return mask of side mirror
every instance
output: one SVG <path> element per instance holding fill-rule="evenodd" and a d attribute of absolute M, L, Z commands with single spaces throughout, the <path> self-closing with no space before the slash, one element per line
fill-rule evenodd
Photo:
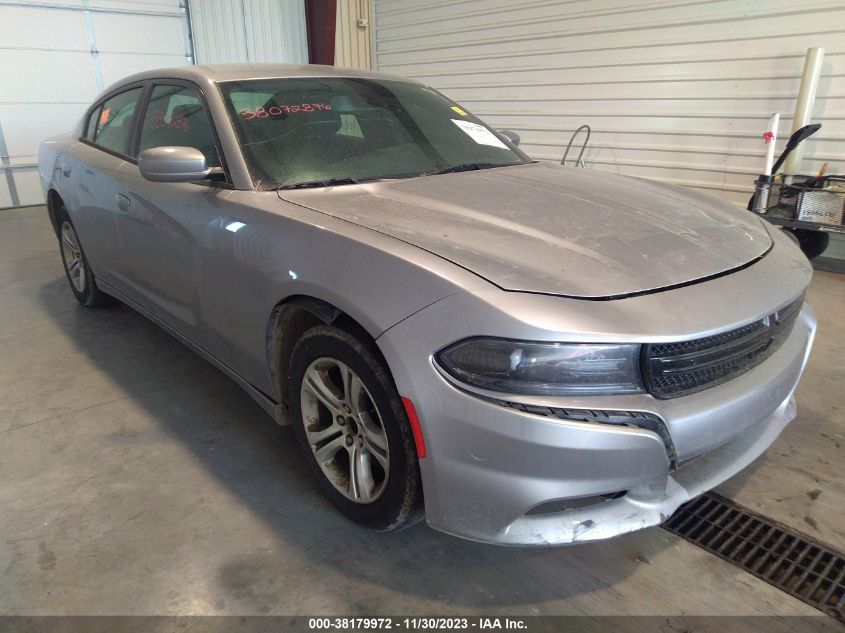
<path fill-rule="evenodd" d="M 519 146 L 521 138 L 519 134 L 513 131 L 509 130 L 498 130 L 500 134 L 509 140 L 514 146 Z"/>
<path fill-rule="evenodd" d="M 158 182 L 186 182 L 206 179 L 213 170 L 207 166 L 205 157 L 202 152 L 195 148 L 176 146 L 164 146 L 147 149 L 138 154 L 138 166 L 143 177 L 148 180 Z"/>

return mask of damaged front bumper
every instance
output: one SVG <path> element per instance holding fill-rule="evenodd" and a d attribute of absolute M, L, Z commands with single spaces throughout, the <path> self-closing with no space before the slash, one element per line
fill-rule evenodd
<path fill-rule="evenodd" d="M 496 544 L 532 546 L 570 544 L 604 539 L 662 523 L 683 503 L 715 487 L 750 464 L 767 449 L 796 414 L 793 394 L 806 363 L 816 326 L 812 309 L 805 304 L 790 336 L 776 353 L 753 369 L 731 381 L 705 391 L 672 400 L 658 400 L 647 394 L 578 399 L 548 398 L 534 404 L 571 410 L 639 412 L 664 423 L 670 440 L 653 429 L 562 419 L 508 406 L 469 394 L 449 382 L 426 357 L 427 370 L 414 371 L 415 401 L 424 429 L 429 456 L 420 463 L 424 486 L 427 522 L 434 528 L 464 538 Z"/>
<path fill-rule="evenodd" d="M 794 398 L 790 396 L 769 417 L 753 426 L 731 442 L 692 461 L 666 476 L 665 482 L 657 486 L 646 484 L 628 491 L 618 498 L 599 501 L 592 505 L 544 514 L 529 514 L 521 516 L 496 535 L 490 542 L 513 545 L 544 545 L 571 544 L 604 539 L 660 524 L 667 519 L 684 503 L 718 485 L 746 467 L 768 448 L 788 423 L 794 419 L 796 411 Z"/>

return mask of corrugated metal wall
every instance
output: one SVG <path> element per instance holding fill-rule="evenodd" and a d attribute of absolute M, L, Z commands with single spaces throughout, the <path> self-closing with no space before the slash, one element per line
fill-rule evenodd
<path fill-rule="evenodd" d="M 103 88 L 125 76 L 145 69 L 190 63 L 192 56 L 186 15 L 180 0 L 68 0 L 43 2 L 39 0 L 0 0 L 0 208 L 40 203 L 42 199 L 36 161 L 38 143 L 46 137 L 71 130 L 84 110 Z"/>
<path fill-rule="evenodd" d="M 190 0 L 189 4 L 197 62 L 201 64 L 250 62 L 307 63 L 308 58 L 305 25 L 304 0 Z"/>
<path fill-rule="evenodd" d="M 585 122 L 593 127 L 593 138 L 586 157 L 590 168 L 663 180 L 711 191 L 743 204 L 764 159 L 761 135 L 773 110 L 782 112 L 781 139 L 788 134 L 806 48 L 819 45 L 827 50 L 814 116 L 824 126 L 817 139 L 807 143 L 805 169 L 814 171 L 826 160 L 834 171 L 845 173 L 845 5 L 841 0 L 802 1 L 786 0 L 659 1 L 649 0 L 521 0 L 444 0 L 423 5 L 413 0 L 375 0 L 375 68 L 423 80 L 460 102 L 493 125 L 520 132 L 525 150 L 538 159 L 559 160 L 572 131 Z"/>
<path fill-rule="evenodd" d="M 372 69 L 371 30 L 371 7 L 370 0 L 338 0 L 337 7 L 337 13 L 335 47 L 335 65 L 348 68 L 367 69 Z"/>

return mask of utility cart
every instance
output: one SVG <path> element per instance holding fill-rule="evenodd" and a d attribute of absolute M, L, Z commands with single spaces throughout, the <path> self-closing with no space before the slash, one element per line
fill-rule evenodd
<path fill-rule="evenodd" d="M 785 181 L 785 177 L 781 175 L 770 180 L 762 178 L 756 182 L 755 202 L 752 210 L 760 214 L 772 223 L 786 228 L 794 234 L 807 257 L 811 259 L 820 255 L 828 246 L 830 233 L 845 233 L 843 222 L 843 209 L 845 209 L 845 177 L 835 176 L 824 177 L 804 176 L 792 176 L 789 185 Z"/>
<path fill-rule="evenodd" d="M 789 140 L 783 153 L 774 165 L 772 171 L 776 176 L 762 175 L 755 181 L 755 191 L 748 205 L 748 209 L 761 215 L 774 224 L 784 227 L 794 235 L 806 256 L 811 259 L 820 255 L 828 245 L 831 233 L 845 233 L 843 214 L 845 210 L 845 176 L 824 176 L 821 172 L 818 176 L 777 174 L 779 168 L 796 146 L 820 128 L 820 124 L 812 124 L 804 127 L 795 132 Z"/>

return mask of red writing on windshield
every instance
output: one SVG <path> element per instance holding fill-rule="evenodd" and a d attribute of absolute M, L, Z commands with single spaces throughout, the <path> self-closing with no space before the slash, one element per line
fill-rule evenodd
<path fill-rule="evenodd" d="M 247 120 L 256 119 L 264 119 L 272 117 L 281 117 L 287 114 L 296 113 L 322 111 L 327 111 L 332 110 L 331 104 L 315 103 L 303 103 L 305 104 L 282 105 L 271 106 L 267 108 L 262 107 L 252 110 L 246 108 L 241 110 L 239 113 L 241 117 Z"/>

